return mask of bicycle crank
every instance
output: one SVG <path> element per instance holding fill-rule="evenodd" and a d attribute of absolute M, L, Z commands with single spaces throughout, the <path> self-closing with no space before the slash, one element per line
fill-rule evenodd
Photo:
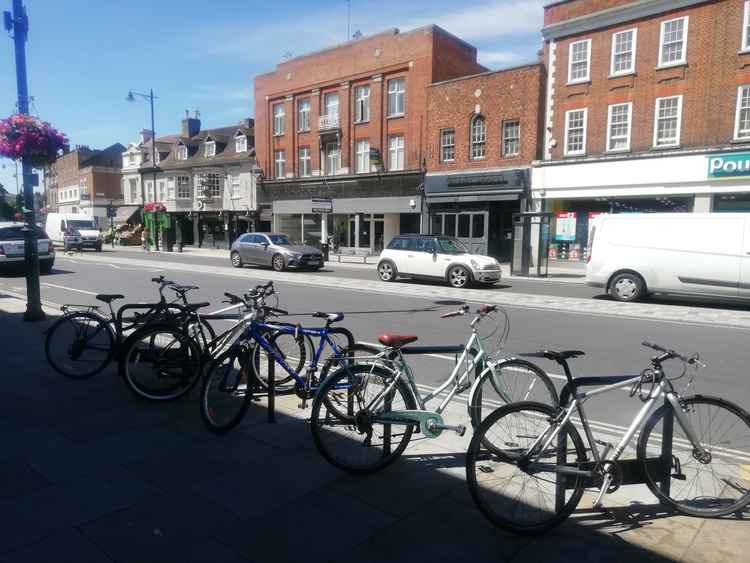
<path fill-rule="evenodd" d="M 466 428 L 462 425 L 453 426 L 445 424 L 440 414 L 432 411 L 412 410 L 399 410 L 380 414 L 372 418 L 373 422 L 388 424 L 418 424 L 421 433 L 427 438 L 435 438 L 439 436 L 443 430 L 451 430 L 462 436 L 464 435 Z"/>

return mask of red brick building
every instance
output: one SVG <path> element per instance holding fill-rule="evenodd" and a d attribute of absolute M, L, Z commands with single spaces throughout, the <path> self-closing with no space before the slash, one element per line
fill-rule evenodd
<path fill-rule="evenodd" d="M 539 63 L 469 76 L 432 84 L 427 90 L 427 138 L 426 157 L 428 173 L 425 184 L 426 203 L 429 210 L 430 233 L 457 237 L 474 252 L 491 255 L 503 260 L 510 259 L 512 238 L 512 213 L 526 209 L 530 179 L 530 164 L 539 157 L 542 98 L 544 92 L 543 68 Z"/>
<path fill-rule="evenodd" d="M 258 193 L 262 220 L 273 217 L 272 228 L 288 233 L 291 238 L 315 244 L 331 236 L 336 246 L 378 251 L 395 233 L 420 231 L 422 167 L 428 156 L 426 101 L 428 84 L 487 70 L 476 62 L 476 49 L 437 26 L 428 26 L 403 33 L 393 29 L 279 63 L 274 71 L 255 77 L 256 154 L 264 178 Z M 332 204 L 332 213 L 316 212 Z"/>
<path fill-rule="evenodd" d="M 544 63 L 547 72 L 542 159 L 533 170 L 533 196 L 539 208 L 555 212 L 558 218 L 553 234 L 555 256 L 584 260 L 589 218 L 600 212 L 704 211 L 750 211 L 750 2 L 739 0 L 608 0 L 563 0 L 545 6 Z"/>

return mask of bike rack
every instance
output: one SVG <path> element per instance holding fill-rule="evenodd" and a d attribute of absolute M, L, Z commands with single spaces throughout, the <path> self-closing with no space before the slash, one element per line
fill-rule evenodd
<path fill-rule="evenodd" d="M 658 486 L 665 495 L 669 495 L 672 458 L 672 444 L 674 421 L 673 410 L 669 407 L 663 419 L 662 440 L 660 456 L 648 458 L 644 461 L 648 466 L 657 470 L 663 476 Z M 568 382 L 563 388 L 560 394 L 560 405 L 566 405 L 577 387 L 611 384 L 633 378 L 633 374 L 615 376 L 583 377 L 576 378 L 574 387 Z M 647 478 L 643 464 L 640 459 L 617 460 L 617 465 L 621 473 L 620 485 L 646 484 Z M 565 503 L 565 490 L 574 488 L 578 478 L 574 476 L 565 476 L 556 484 L 556 505 L 559 510 Z M 557 465 L 573 465 L 567 462 L 567 436 L 559 435 L 558 440 L 558 450 Z M 588 488 L 596 488 L 601 487 L 601 479 L 597 477 L 583 478 L 583 487 Z M 578 467 L 585 470 L 593 470 L 596 465 L 596 461 L 588 461 Z M 665 398 L 664 403 L 669 404 Z"/>

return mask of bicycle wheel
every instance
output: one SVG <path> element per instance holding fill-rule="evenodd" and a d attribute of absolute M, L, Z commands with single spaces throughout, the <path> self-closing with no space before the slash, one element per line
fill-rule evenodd
<path fill-rule="evenodd" d="M 467 483 L 472 497 L 482 513 L 497 527 L 519 534 L 534 534 L 543 532 L 561 523 L 574 511 L 584 492 L 584 485 L 581 476 L 567 476 L 553 472 L 532 472 L 518 467 L 523 455 L 539 436 L 550 429 L 549 419 L 557 412 L 551 406 L 532 402 L 522 402 L 499 407 L 483 421 L 473 436 L 466 458 Z M 533 456 L 531 462 L 574 465 L 586 459 L 585 448 L 580 436 L 571 424 L 567 422 L 549 448 Z M 486 443 L 496 444 L 488 449 Z"/>
<path fill-rule="evenodd" d="M 382 351 L 376 347 L 364 344 L 357 343 L 352 346 L 341 351 L 340 355 L 331 354 L 324 364 L 320 371 L 320 375 L 317 382 L 313 382 L 313 390 L 320 383 L 324 382 L 328 376 L 340 369 L 344 368 L 347 369 L 361 362 L 367 362 L 366 358 L 372 358 Z M 335 416 L 343 420 L 347 418 L 346 409 L 342 409 L 338 403 L 331 400 L 331 397 L 327 396 L 323 399 L 326 401 L 326 408 Z"/>
<path fill-rule="evenodd" d="M 306 358 L 305 340 L 301 337 L 295 338 L 294 333 L 288 332 L 265 333 L 267 340 L 277 353 L 298 376 L 304 367 Z M 252 355 L 254 368 L 257 380 L 261 387 L 268 388 L 268 367 L 269 357 L 267 352 L 259 345 L 254 345 Z M 274 367 L 274 377 L 276 386 L 284 385 L 292 381 L 293 377 L 277 361 Z"/>
<path fill-rule="evenodd" d="M 49 363 L 56 372 L 73 379 L 86 379 L 102 371 L 111 361 L 114 351 L 114 336 L 108 320 L 100 315 L 90 312 L 80 311 L 67 314 L 56 321 L 46 332 L 45 343 L 45 354 Z"/>
<path fill-rule="evenodd" d="M 155 401 L 167 401 L 176 399 L 189 392 L 200 376 L 201 370 L 201 360 L 200 349 L 196 342 L 181 330 L 172 326 L 164 325 L 148 327 L 137 331 L 128 338 L 119 359 L 119 370 L 131 390 L 140 397 Z"/>
<path fill-rule="evenodd" d="M 314 399 L 311 414 L 311 425 L 313 440 L 318 450 L 329 463 L 342 470 L 356 474 L 368 474 L 382 469 L 397 459 L 406 448 L 413 432 L 413 425 L 391 425 L 371 421 L 370 416 L 388 412 L 416 408 L 415 400 L 405 382 L 401 378 L 373 412 L 368 412 L 365 407 L 392 382 L 396 374 L 378 366 L 366 365 L 355 365 L 348 369 L 342 369 L 330 375 L 320 388 Z M 337 407 L 333 413 L 327 407 L 336 403 Z M 341 419 L 342 411 L 347 414 Z"/>
<path fill-rule="evenodd" d="M 549 405 L 556 408 L 559 403 L 557 392 L 551 380 L 541 368 L 530 362 L 520 359 L 508 359 L 497 364 L 494 370 L 487 364 L 472 388 L 472 393 L 469 399 L 469 414 L 474 429 L 494 410 L 507 404 L 522 402 L 536 402 Z"/>
<path fill-rule="evenodd" d="M 237 426 L 243 418 L 252 400 L 252 378 L 249 363 L 249 350 L 243 346 L 234 346 L 211 362 L 207 368 L 201 392 L 200 410 L 204 422 L 209 430 L 218 433 L 223 433 Z"/>
<path fill-rule="evenodd" d="M 702 446 L 710 455 L 703 457 L 695 450 L 675 415 L 673 419 L 673 438 L 671 444 L 671 463 L 665 468 L 657 460 L 662 454 L 665 415 L 673 412 L 670 406 L 663 406 L 650 417 L 641 433 L 638 445 L 638 457 L 644 464 L 649 489 L 664 503 L 687 515 L 703 517 L 716 517 L 738 512 L 750 503 L 750 473 L 748 469 L 750 462 L 750 415 L 738 406 L 719 398 L 704 396 L 695 396 L 680 399 L 683 413 L 692 427 Z"/>

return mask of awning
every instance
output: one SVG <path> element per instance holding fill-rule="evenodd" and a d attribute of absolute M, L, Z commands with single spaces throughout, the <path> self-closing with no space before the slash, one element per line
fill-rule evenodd
<path fill-rule="evenodd" d="M 117 213 L 114 219 L 114 223 L 125 223 L 129 221 L 135 213 L 140 210 L 140 206 L 121 206 L 117 208 Z"/>

